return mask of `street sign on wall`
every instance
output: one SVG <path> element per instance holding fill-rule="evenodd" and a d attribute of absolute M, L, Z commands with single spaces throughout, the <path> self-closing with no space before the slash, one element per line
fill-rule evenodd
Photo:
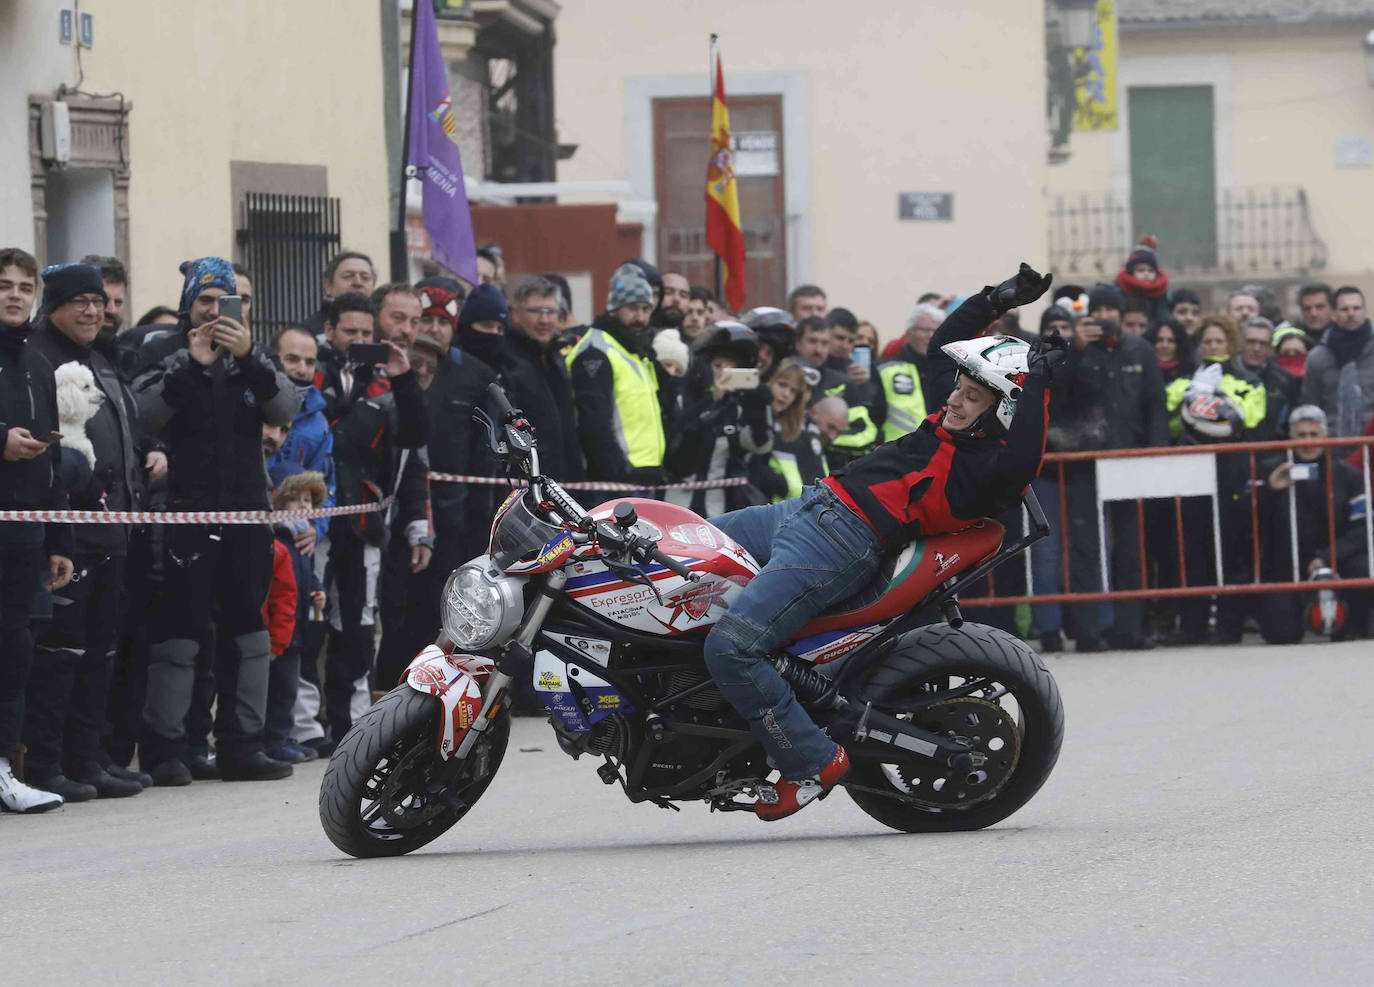
<path fill-rule="evenodd" d="M 908 192 L 899 194 L 899 220 L 952 220 L 953 194 L 946 192 L 937 193 L 931 192 Z"/>

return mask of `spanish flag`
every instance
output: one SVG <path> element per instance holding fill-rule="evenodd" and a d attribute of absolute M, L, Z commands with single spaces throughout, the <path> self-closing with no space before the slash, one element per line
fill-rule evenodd
<path fill-rule="evenodd" d="M 746 292 L 744 270 L 746 256 L 741 226 L 737 182 L 734 174 L 727 105 L 720 60 L 718 52 L 716 56 L 711 136 L 706 195 L 706 240 L 724 266 L 724 281 L 726 300 L 731 311 L 738 312 L 743 306 Z"/>

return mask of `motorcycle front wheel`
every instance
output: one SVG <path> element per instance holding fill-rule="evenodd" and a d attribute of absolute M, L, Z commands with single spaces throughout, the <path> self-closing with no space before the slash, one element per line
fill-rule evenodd
<path fill-rule="evenodd" d="M 436 698 L 402 685 L 388 693 L 352 726 L 331 757 L 320 786 L 319 809 L 322 825 L 330 841 L 343 852 L 361 858 L 404 855 L 431 842 L 461 820 L 485 791 L 499 767 L 509 739 L 510 717 L 506 708 L 476 742 L 466 758 L 443 760 L 436 749 L 442 703 Z"/>
<path fill-rule="evenodd" d="M 1022 807 L 1048 779 L 1060 752 L 1064 726 L 1063 704 L 1055 681 L 1038 655 L 1020 639 L 990 626 L 968 623 L 957 629 L 942 623 L 921 627 L 907 635 L 870 672 L 853 697 L 968 746 L 979 760 L 973 768 L 960 771 L 938 762 L 893 764 L 857 760 L 845 784 L 850 796 L 863 811 L 888 827 L 907 832 L 963 831 L 981 829 L 1001 821 Z"/>

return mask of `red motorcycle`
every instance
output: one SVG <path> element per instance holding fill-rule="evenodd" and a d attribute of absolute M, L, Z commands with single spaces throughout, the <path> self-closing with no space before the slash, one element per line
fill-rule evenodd
<path fill-rule="evenodd" d="M 738 543 L 687 509 L 652 500 L 620 498 L 587 512 L 551 478 L 540 475 L 532 430 L 496 384 L 490 388 L 498 421 L 487 420 L 493 452 L 522 478 L 494 515 L 488 552 L 453 571 L 444 590 L 442 632 L 409 666 L 402 682 L 354 724 L 332 755 L 322 782 L 319 805 L 324 830 L 335 846 L 357 858 L 405 854 L 437 838 L 470 812 L 499 769 L 510 736 L 510 686 L 525 677 L 544 701 L 559 746 L 574 759 L 593 756 L 601 782 L 620 785 L 630 800 L 675 809 L 680 801 L 701 801 L 714 811 L 747 811 L 772 788 L 765 753 L 710 680 L 701 655 L 706 633 L 760 567 Z M 1045 782 L 1058 758 L 1064 728 L 1061 697 L 1045 664 L 1023 641 L 991 627 L 963 622 L 956 599 L 960 591 L 1047 534 L 1048 527 L 1033 494 L 1026 494 L 1033 530 L 1009 546 L 995 521 L 913 542 L 888 559 L 872 592 L 819 615 L 771 659 L 818 724 L 844 745 L 855 765 L 842 784 L 861 809 L 886 826 L 909 832 L 972 830 L 995 824 L 1025 804 Z"/>

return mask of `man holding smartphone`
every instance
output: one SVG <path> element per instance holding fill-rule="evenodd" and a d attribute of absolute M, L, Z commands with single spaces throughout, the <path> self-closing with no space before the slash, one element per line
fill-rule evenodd
<path fill-rule="evenodd" d="M 1331 569 L 1342 579 L 1367 578 L 1370 574 L 1365 523 L 1365 482 L 1359 470 L 1337 457 L 1327 461 L 1325 448 L 1315 445 L 1302 445 L 1260 461 L 1258 476 L 1267 477 L 1261 489 L 1260 512 L 1262 567 L 1265 582 L 1310 579 L 1322 569 Z M 1304 635 L 1302 593 L 1268 594 L 1256 612 L 1266 643 L 1297 643 Z M 1332 640 L 1359 639 L 1368 635 L 1374 590 L 1360 589 L 1340 591 L 1347 608 L 1345 623 L 1332 634 Z M 1316 405 L 1300 405 L 1290 412 L 1288 426 L 1290 439 L 1311 442 L 1329 437 L 1327 415 Z M 1298 555 L 1296 567 L 1292 553 L 1295 540 Z M 1331 470 L 1329 495 L 1326 470 Z M 1328 505 L 1334 510 L 1328 520 Z"/>
<path fill-rule="evenodd" d="M 3 441 L 3 456 L 0 460 L 0 509 L 65 509 L 69 503 L 59 480 L 60 449 L 53 437 L 58 426 L 55 385 L 51 365 L 26 343 L 33 329 L 30 320 L 39 280 L 36 259 L 19 248 L 0 248 L 0 437 Z M 14 777 L 11 762 L 19 750 L 26 694 L 35 650 L 29 621 L 35 598 L 42 588 L 38 575 L 46 555 L 49 565 L 48 591 L 60 589 L 72 579 L 70 525 L 32 522 L 0 522 L 0 803 L 7 812 L 41 812 L 63 804 L 61 796 L 24 785 Z M 104 309 L 98 273 L 92 267 L 90 277 L 72 295 L 88 294 L 93 312 Z"/>
<path fill-rule="evenodd" d="M 404 531 L 412 521 L 428 521 L 426 445 L 430 426 L 425 396 L 405 350 L 394 341 L 376 342 L 376 311 L 369 296 L 348 291 L 330 301 L 323 330 L 334 357 L 315 378 L 326 402 L 325 416 L 332 422 L 337 501 L 340 506 L 375 503 L 396 492 L 398 502 L 392 513 L 373 512 L 332 518 L 327 537 L 316 550 L 316 569 L 331 602 L 323 697 L 332 738 L 314 735 L 314 728 L 299 717 L 293 739 L 326 755 L 348 730 L 355 710 L 366 709 L 374 657 L 374 637 L 379 606 L 378 581 L 391 520 Z M 427 566 L 431 548 L 426 539 L 411 546 L 412 568 Z"/>
<path fill-rule="evenodd" d="M 260 610 L 271 579 L 273 533 L 268 525 L 170 525 L 165 537 L 165 591 L 152 628 L 140 761 L 158 785 L 184 785 L 191 782 L 184 719 L 191 705 L 196 658 L 212 620 L 216 629 L 217 716 L 214 729 L 219 772 L 227 781 L 285 778 L 292 767 L 265 756 L 262 738 L 271 647 Z M 248 328 L 230 313 L 241 310 L 232 264 L 222 258 L 204 257 L 181 265 L 184 280 L 177 327 L 149 338 L 137 352 L 135 385 L 141 418 L 168 443 L 168 508 L 187 511 L 268 509 L 261 443 L 263 423 L 288 427 L 300 406 L 300 396 L 271 353 L 253 342 Z"/>
<path fill-rule="evenodd" d="M 753 455 L 766 455 L 773 446 L 771 391 L 759 384 L 757 336 L 752 329 L 736 321 L 720 321 L 708 327 L 693 342 L 692 365 L 687 377 L 687 394 L 668 448 L 665 463 L 672 475 L 694 481 L 718 480 L 748 475 L 748 459 Z M 762 494 L 754 487 L 732 487 L 693 491 L 669 490 L 665 498 L 706 518 L 763 501 Z"/>

